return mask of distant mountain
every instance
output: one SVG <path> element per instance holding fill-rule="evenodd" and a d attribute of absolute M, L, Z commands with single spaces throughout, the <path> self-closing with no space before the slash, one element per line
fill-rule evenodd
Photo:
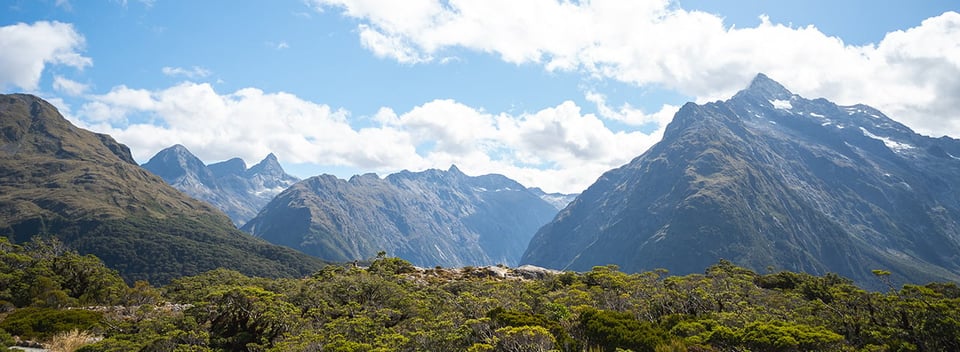
<path fill-rule="evenodd" d="M 547 193 L 538 187 L 534 187 L 529 189 L 530 191 L 548 203 L 555 207 L 558 211 L 564 208 L 576 198 L 578 194 L 552 193 Z"/>
<path fill-rule="evenodd" d="M 277 244 L 288 246 L 330 261 L 343 261 L 372 258 L 381 250 L 425 267 L 503 264 L 512 265 L 516 264 L 533 234 L 556 214 L 557 209 L 524 186 L 502 175 L 467 176 L 454 166 L 447 171 L 433 169 L 421 172 L 399 172 L 382 179 L 374 174 L 354 176 L 349 181 L 326 175 L 309 178 L 285 190 L 244 226 L 243 230 Z"/>
<path fill-rule="evenodd" d="M 253 217 L 275 196 L 288 187 L 300 180 L 284 172 L 275 155 L 271 153 L 259 163 L 248 169 L 242 159 L 235 158 L 218 163 L 206 165 L 183 146 L 178 144 L 161 151 L 142 166 L 164 179 L 169 184 L 195 198 L 208 202 L 226 213 L 238 227 Z"/>
<path fill-rule="evenodd" d="M 21 243 L 36 235 L 57 236 L 67 245 L 83 254 L 95 254 L 129 281 L 144 279 L 160 285 L 174 278 L 223 267 L 258 276 L 302 276 L 319 269 L 322 263 L 316 259 L 286 248 L 270 244 L 237 230 L 225 215 L 212 207 L 187 196 L 136 164 L 127 147 L 106 135 L 93 133 L 73 126 L 58 113 L 55 107 L 34 95 L 0 95 L 0 234 Z M 201 180 L 208 175 L 198 175 L 196 180 Z"/>
<path fill-rule="evenodd" d="M 596 265 L 616 264 L 629 272 L 665 268 L 676 274 L 698 272 L 722 258 L 758 270 L 786 270 L 816 273 L 835 272 L 869 286 L 880 284 L 870 270 L 889 270 L 896 282 L 960 281 L 960 141 L 948 137 L 936 138 L 924 137 L 866 105 L 839 106 L 824 99 L 809 100 L 794 94 L 761 73 L 748 87 L 729 100 L 701 105 L 689 103 L 682 107 L 665 131 L 662 141 L 623 167 L 609 171 L 536 234 L 520 262 L 560 269 L 587 270 Z"/>

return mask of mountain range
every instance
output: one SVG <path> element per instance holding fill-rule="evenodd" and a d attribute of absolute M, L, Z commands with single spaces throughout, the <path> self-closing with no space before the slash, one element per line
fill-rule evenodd
<path fill-rule="evenodd" d="M 887 270 L 896 282 L 960 281 L 960 141 L 948 137 L 934 138 L 921 135 L 866 105 L 841 106 L 824 99 L 804 99 L 761 73 L 744 89 L 730 99 L 700 105 L 689 103 L 683 106 L 666 129 L 662 141 L 622 167 L 606 172 L 553 220 L 537 232 L 520 262 L 565 270 L 588 270 L 594 265 L 615 264 L 630 272 L 664 268 L 675 274 L 695 273 L 722 259 L 758 270 L 787 270 L 821 274 L 832 271 L 874 288 L 880 283 L 871 270 Z"/>
<path fill-rule="evenodd" d="M 311 177 L 294 185 L 278 195 L 254 218 L 244 226 L 243 230 L 274 243 L 294 248 L 329 261 L 347 261 L 371 258 L 381 251 L 407 260 L 421 267 L 504 264 L 515 265 L 538 227 L 552 219 L 565 195 L 550 195 L 529 189 L 502 175 L 467 176 L 453 165 L 446 171 L 434 169 L 418 172 L 403 171 L 381 178 L 374 174 L 357 175 L 346 181 L 330 175 Z"/>
<path fill-rule="evenodd" d="M 0 234 L 19 242 L 29 241 L 33 236 L 57 236 L 66 246 L 84 254 L 94 254 L 129 281 L 148 280 L 155 284 L 163 284 L 174 278 L 223 267 L 240 271 L 248 275 L 297 277 L 309 274 L 324 266 L 322 261 L 290 249 L 270 244 L 237 230 L 227 216 L 208 204 L 195 200 L 166 184 L 163 180 L 137 165 L 128 148 L 108 136 L 77 128 L 68 121 L 49 103 L 31 94 L 0 95 Z"/>
<path fill-rule="evenodd" d="M 272 198 L 288 187 L 296 183 L 299 179 L 286 173 L 274 154 L 270 154 L 260 162 L 248 169 L 243 159 L 233 158 L 222 162 L 206 165 L 182 145 L 177 144 L 159 152 L 142 166 L 162 178 L 173 187 L 195 198 L 210 203 L 228 215 L 238 228 L 256 215 Z"/>

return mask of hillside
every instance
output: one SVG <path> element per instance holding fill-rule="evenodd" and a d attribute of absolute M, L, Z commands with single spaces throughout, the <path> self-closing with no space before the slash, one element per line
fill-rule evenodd
<path fill-rule="evenodd" d="M 61 116 L 55 107 L 34 95 L 13 94 L 0 96 L 0 235 L 24 242 L 37 235 L 57 236 L 68 246 L 84 254 L 95 254 L 129 281 L 144 279 L 160 284 L 184 275 L 192 275 L 222 266 L 257 276 L 302 276 L 317 270 L 322 264 L 318 260 L 289 249 L 269 244 L 238 231 L 225 215 L 208 205 L 187 196 L 136 164 L 127 148 L 106 135 L 93 133 L 74 126 Z"/>

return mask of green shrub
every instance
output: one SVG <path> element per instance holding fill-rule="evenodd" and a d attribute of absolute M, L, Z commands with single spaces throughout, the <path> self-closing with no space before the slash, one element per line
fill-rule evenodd
<path fill-rule="evenodd" d="M 46 339 L 57 333 L 74 330 L 87 331 L 99 328 L 102 320 L 102 313 L 83 310 L 60 310 L 48 308 L 25 308 L 14 311 L 0 323 L 0 328 L 13 335 L 28 339 Z"/>

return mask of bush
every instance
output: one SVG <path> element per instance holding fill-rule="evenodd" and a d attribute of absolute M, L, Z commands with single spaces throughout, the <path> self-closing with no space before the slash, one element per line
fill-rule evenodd
<path fill-rule="evenodd" d="M 581 313 L 580 324 L 587 338 L 587 342 L 590 347 L 599 347 L 606 351 L 613 351 L 617 349 L 630 349 L 636 351 L 645 351 L 654 352 L 657 346 L 670 342 L 668 333 L 662 329 L 650 323 L 637 320 L 631 314 L 612 311 L 598 310 L 587 310 Z"/>
<path fill-rule="evenodd" d="M 74 330 L 88 331 L 99 328 L 102 320 L 102 313 L 83 310 L 60 310 L 48 308 L 25 308 L 14 311 L 0 323 L 0 328 L 13 335 L 21 336 L 23 338 L 45 340 L 58 333 Z"/>

